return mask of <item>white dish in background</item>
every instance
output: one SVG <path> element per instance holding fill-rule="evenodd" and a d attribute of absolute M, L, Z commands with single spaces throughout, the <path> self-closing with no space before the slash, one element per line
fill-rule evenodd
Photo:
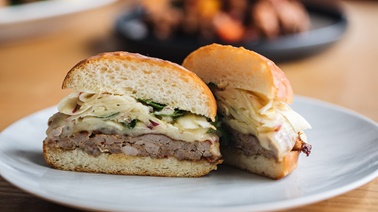
<path fill-rule="evenodd" d="M 47 31 L 52 28 L 59 28 L 59 22 L 57 22 L 57 18 L 68 15 L 96 8 L 115 2 L 117 0 L 49 0 L 45 1 L 41 1 L 12 6 L 0 7 L 0 41 L 5 41 L 11 39 L 23 38 L 27 36 L 31 36 L 40 33 L 40 31 Z"/>
<path fill-rule="evenodd" d="M 93 210 L 132 211 L 213 211 L 221 212 L 230 211 L 253 211 L 285 209 L 305 205 L 333 197 L 354 189 L 378 177 L 378 124 L 358 114 L 340 107 L 319 101 L 296 96 L 293 108 L 305 117 L 311 124 L 313 129 L 307 131 L 309 142 L 314 146 L 310 157 L 301 156 L 298 168 L 290 175 L 278 181 L 271 180 L 221 165 L 219 169 L 202 178 L 174 178 L 135 176 L 124 176 L 70 172 L 51 169 L 46 165 L 42 155 L 42 142 L 45 136 L 47 119 L 56 111 L 55 107 L 46 109 L 22 119 L 5 129 L 0 135 L 0 174 L 11 183 L 24 190 L 38 196 L 51 201 L 74 207 Z"/>

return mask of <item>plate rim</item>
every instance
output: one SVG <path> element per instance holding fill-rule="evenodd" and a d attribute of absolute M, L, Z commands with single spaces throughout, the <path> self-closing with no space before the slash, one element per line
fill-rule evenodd
<path fill-rule="evenodd" d="M 33 2 L 17 5 L 13 5 L 2 7 L 0 7 L 0 28 L 4 28 L 16 25 L 19 25 L 43 20 L 49 18 L 58 17 L 62 16 L 92 9 L 110 4 L 118 0 L 80 0 L 76 1 L 58 0 L 49 0 L 47 1 L 41 1 Z M 43 11 L 47 8 L 56 7 L 62 6 L 63 5 L 68 6 L 63 10 L 55 9 L 56 14 L 50 14 L 46 15 L 44 14 L 40 14 L 39 12 Z M 25 16 L 25 11 L 28 11 L 29 9 L 33 9 L 38 11 L 38 14 L 34 12 L 31 16 L 30 14 Z M 20 17 L 12 20 L 12 16 L 18 16 Z M 22 14 L 22 16 L 19 15 Z"/>
<path fill-rule="evenodd" d="M 348 184 L 345 186 L 338 187 L 324 192 L 307 195 L 307 196 L 267 203 L 250 204 L 246 205 L 227 208 L 208 208 L 206 209 L 196 208 L 196 211 L 205 211 L 203 212 L 216 211 L 225 212 L 239 210 L 237 211 L 264 210 L 279 210 L 295 208 L 322 201 L 342 194 L 353 190 L 372 181 L 378 177 L 378 168 L 377 170 L 360 179 Z M 13 185 L 26 192 L 42 199 L 66 206 L 80 209 L 101 210 L 109 210 L 109 209 L 117 211 L 122 209 L 117 207 L 113 208 L 97 206 L 97 208 L 92 207 L 88 204 L 79 201 L 69 202 L 63 196 L 53 197 L 46 196 L 43 191 L 38 191 L 34 186 L 26 185 L 12 178 L 6 173 L 4 175 L 4 170 L 3 166 L 9 164 L 6 164 L 0 160 L 0 175 L 7 181 Z M 374 125 L 378 129 L 378 123 L 371 119 L 350 109 L 346 108 L 342 106 L 309 97 L 299 96 L 296 95 L 294 99 L 294 105 L 304 103 L 313 105 L 317 107 L 321 107 L 334 110 L 349 115 L 367 122 L 368 123 Z M 45 113 L 50 110 L 52 111 L 56 110 L 56 106 L 54 105 L 30 114 L 16 121 L 0 132 L 0 142 L 3 141 L 2 134 L 15 127 L 18 123 L 35 116 L 40 113 Z M 143 207 L 131 208 L 123 208 L 126 209 L 136 211 L 151 211 L 150 207 Z M 162 208 L 154 211 L 173 211 L 176 209 Z M 185 209 L 181 211 L 192 211 L 193 209 Z"/>

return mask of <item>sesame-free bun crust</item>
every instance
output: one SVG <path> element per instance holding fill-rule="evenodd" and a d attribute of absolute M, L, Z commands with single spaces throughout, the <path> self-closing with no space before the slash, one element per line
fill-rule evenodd
<path fill-rule="evenodd" d="M 232 46 L 215 44 L 211 44 L 200 48 L 189 54 L 183 63 L 184 67 L 194 72 L 203 80 L 207 83 L 211 82 L 217 85 L 220 90 L 232 92 L 239 90 L 243 90 L 247 93 L 252 93 L 264 105 L 271 100 L 282 101 L 290 104 L 293 99 L 293 92 L 290 84 L 283 71 L 276 66 L 272 61 L 259 54 L 241 47 L 237 48 Z M 267 157 L 262 154 L 258 154 L 247 156 L 241 150 L 230 145 L 221 145 L 221 153 L 225 163 L 253 173 L 275 179 L 279 179 L 289 174 L 297 167 L 298 158 L 300 152 L 294 151 L 289 152 L 280 161 L 273 157 Z M 231 94 L 226 98 L 231 98 L 236 95 Z M 239 99 L 235 99 L 229 101 L 234 103 Z M 241 100 L 238 104 L 244 104 Z M 230 130 L 239 130 L 230 128 Z"/>
<path fill-rule="evenodd" d="M 211 44 L 198 49 L 189 54 L 185 59 L 182 65 L 189 70 L 194 72 L 203 80 L 207 83 L 211 82 L 223 87 L 236 88 L 248 91 L 251 91 L 267 100 L 275 99 L 291 104 L 293 99 L 293 92 L 290 83 L 281 69 L 275 65 L 272 61 L 259 54 L 241 47 L 239 48 L 227 45 Z"/>
<path fill-rule="evenodd" d="M 193 161 L 178 160 L 173 157 L 164 158 L 160 159 L 148 157 L 129 156 L 124 154 L 118 154 L 102 153 L 98 156 L 89 155 L 89 154 L 78 148 L 69 151 L 51 147 L 47 145 L 43 145 L 43 153 L 47 164 L 54 168 L 62 170 L 83 172 L 128 175 L 162 176 L 167 177 L 200 177 L 206 175 L 211 171 L 217 169 L 217 165 L 223 161 L 208 162 L 207 160 Z"/>
<path fill-rule="evenodd" d="M 210 90 L 206 85 L 197 75 L 178 65 L 171 62 L 138 54 L 125 52 L 108 52 L 91 57 L 80 62 L 71 69 L 66 76 L 63 83 L 62 88 L 70 88 L 83 92 L 94 93 L 105 92 L 115 94 L 128 95 L 137 98 L 150 100 L 201 115 L 208 117 L 214 120 L 216 113 L 216 102 L 213 95 Z"/>
<path fill-rule="evenodd" d="M 222 156 L 224 160 L 224 164 L 230 165 L 246 171 L 273 179 L 277 180 L 282 178 L 286 176 L 292 172 L 297 166 L 300 153 L 299 151 L 292 151 L 287 154 L 281 161 L 278 161 L 274 158 L 268 158 L 262 155 L 254 155 L 248 156 L 244 155 L 240 149 L 227 146 L 222 146 L 221 149 Z"/>

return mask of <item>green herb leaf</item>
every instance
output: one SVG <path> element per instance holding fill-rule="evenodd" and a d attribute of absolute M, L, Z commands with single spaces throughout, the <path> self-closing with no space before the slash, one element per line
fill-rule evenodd
<path fill-rule="evenodd" d="M 184 115 L 186 111 L 184 110 L 175 109 L 174 113 L 171 115 L 174 121 L 175 120 L 179 118 Z"/>
<path fill-rule="evenodd" d="M 137 119 L 133 119 L 132 121 L 128 123 L 124 122 L 122 122 L 122 125 L 128 128 L 129 129 L 133 129 L 136 125 L 138 120 Z"/>
<path fill-rule="evenodd" d="M 218 130 L 211 128 L 206 132 L 209 133 L 217 133 Z"/>
<path fill-rule="evenodd" d="M 153 107 L 154 109 L 159 111 L 163 109 L 166 105 L 165 104 L 161 104 L 156 102 L 154 102 L 150 100 L 143 99 L 139 99 L 137 100 L 143 104 Z"/>
<path fill-rule="evenodd" d="M 210 129 L 206 132 L 209 133 L 214 133 L 218 135 L 220 139 L 221 145 L 228 145 L 231 140 L 231 134 L 229 134 L 225 128 L 225 127 L 222 122 L 223 116 L 220 112 L 218 112 L 215 118 L 215 121 L 213 122 L 212 123 L 213 126 L 215 126 L 216 130 L 212 129 Z"/>
<path fill-rule="evenodd" d="M 108 115 L 102 116 L 97 117 L 103 119 L 108 119 L 115 116 L 119 114 L 121 112 L 114 112 L 116 113 L 112 113 Z"/>
<path fill-rule="evenodd" d="M 170 116 L 168 117 L 172 117 L 173 120 L 175 120 L 179 118 L 185 114 L 186 112 L 185 110 L 175 109 L 174 108 L 174 112 L 170 114 L 166 114 L 160 113 L 158 112 L 154 113 L 156 117 L 158 117 L 160 119 L 159 117 L 166 116 L 166 117 Z"/>

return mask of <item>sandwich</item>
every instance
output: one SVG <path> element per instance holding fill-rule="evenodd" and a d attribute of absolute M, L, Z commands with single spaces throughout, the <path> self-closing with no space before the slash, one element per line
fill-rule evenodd
<path fill-rule="evenodd" d="M 46 162 L 53 168 L 72 171 L 130 175 L 169 176 L 174 177 L 197 177 L 205 175 L 216 168 L 222 161 L 219 146 L 219 138 L 215 131 L 214 122 L 216 115 L 217 108 L 215 99 L 210 89 L 198 76 L 179 65 L 166 61 L 137 54 L 125 52 L 108 52 L 91 57 L 80 62 L 67 73 L 62 85 L 63 90 L 69 88 L 73 89 L 72 93 L 62 99 L 58 105 L 58 112 L 49 118 L 46 133 L 46 137 L 43 143 L 43 152 Z"/>
<path fill-rule="evenodd" d="M 311 150 L 311 145 L 307 143 L 307 139 L 304 130 L 311 128 L 310 124 L 290 107 L 293 100 L 293 90 L 283 71 L 267 58 L 252 51 L 236 47 L 213 44 L 198 49 L 188 55 L 182 65 L 189 70 L 197 74 L 211 89 L 217 101 L 219 127 L 218 131 L 222 133 L 220 140 L 221 152 L 225 163 L 244 170 L 273 179 L 280 179 L 291 173 L 297 167 L 299 155 L 302 152 L 308 156 Z"/>

